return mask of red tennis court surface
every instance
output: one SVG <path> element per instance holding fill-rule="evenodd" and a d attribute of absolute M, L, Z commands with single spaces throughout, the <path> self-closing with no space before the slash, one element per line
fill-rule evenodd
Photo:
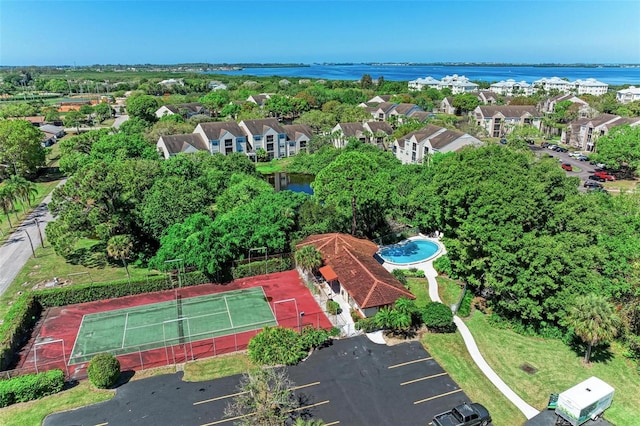
<path fill-rule="evenodd" d="M 43 371 L 58 367 L 66 372 L 68 377 L 78 379 L 86 377 L 86 369 L 89 363 L 84 363 L 67 366 L 83 315 L 173 300 L 177 293 L 183 298 L 205 295 L 253 287 L 262 286 L 279 324 L 296 330 L 307 325 L 329 329 L 332 325 L 300 278 L 296 270 L 236 280 L 228 284 L 208 284 L 172 290 L 157 292 L 48 309 L 44 312 L 31 339 L 21 352 L 18 367 L 22 372 Z M 132 353 L 118 356 L 122 370 L 138 370 L 183 362 L 246 349 L 250 339 L 261 330 L 245 332 L 145 351 L 136 351 Z"/>

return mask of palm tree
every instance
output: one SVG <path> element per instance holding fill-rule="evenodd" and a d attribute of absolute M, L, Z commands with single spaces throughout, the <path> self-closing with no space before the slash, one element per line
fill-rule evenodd
<path fill-rule="evenodd" d="M 12 187 L 6 184 L 0 186 L 0 206 L 7 217 L 9 224 L 10 228 L 12 228 L 12 224 L 10 218 L 10 211 L 13 210 L 14 206 L 15 197 L 15 193 Z"/>
<path fill-rule="evenodd" d="M 307 273 L 311 272 L 316 269 L 322 265 L 322 256 L 320 252 L 312 245 L 307 245 L 302 247 L 295 252 L 295 261 L 298 267 L 300 267 L 303 271 Z"/>
<path fill-rule="evenodd" d="M 21 176 L 13 175 L 8 180 L 10 186 L 12 186 L 15 192 L 16 198 L 22 200 L 23 213 L 27 214 L 26 213 L 26 206 L 31 207 L 31 202 L 34 197 L 37 193 L 37 189 L 34 183 L 28 180 Z"/>
<path fill-rule="evenodd" d="M 130 275 L 127 264 L 126 259 L 129 258 L 133 250 L 133 242 L 130 235 L 117 235 L 110 238 L 107 243 L 107 252 L 110 257 L 116 258 L 122 260 L 125 268 L 128 279 L 130 282 Z"/>
<path fill-rule="evenodd" d="M 583 342 L 587 343 L 587 349 L 585 353 L 584 364 L 589 363 L 592 347 L 602 342 L 606 342 L 611 340 L 617 335 L 620 324 L 620 320 L 616 313 L 613 305 L 606 300 L 603 296 L 592 293 L 577 297 L 573 305 L 570 309 L 567 318 L 568 325 L 574 329 L 575 334 L 581 338 Z"/>

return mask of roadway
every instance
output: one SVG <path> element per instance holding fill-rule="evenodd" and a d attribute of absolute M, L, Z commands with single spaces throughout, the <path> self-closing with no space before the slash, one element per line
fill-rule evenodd
<path fill-rule="evenodd" d="M 10 236 L 6 242 L 0 247 L 0 296 L 4 293 L 24 266 L 28 259 L 33 256 L 32 245 L 34 250 L 40 246 L 42 242 L 40 237 L 45 238 L 45 228 L 47 223 L 53 220 L 48 208 L 48 204 L 51 200 L 51 194 L 49 194 L 34 210 Z M 60 186 L 66 179 L 59 183 Z"/>

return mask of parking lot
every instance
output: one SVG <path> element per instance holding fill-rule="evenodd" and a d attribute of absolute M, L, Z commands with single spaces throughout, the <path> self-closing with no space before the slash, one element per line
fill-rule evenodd
<path fill-rule="evenodd" d="M 293 391 L 303 403 L 300 410 L 322 420 L 328 425 L 427 425 L 434 415 L 469 400 L 463 391 L 431 357 L 417 341 L 391 346 L 374 344 L 363 336 L 335 341 L 332 346 L 314 352 L 310 358 L 297 366 L 287 368 L 294 385 Z M 211 381 L 191 383 L 182 381 L 179 373 L 130 382 L 120 387 L 115 398 L 107 402 L 65 413 L 50 416 L 45 420 L 44 425 L 114 425 L 127 424 L 146 425 L 169 424 L 194 425 L 231 425 L 235 419 L 224 417 L 224 410 L 230 400 L 238 394 L 239 375 Z"/>

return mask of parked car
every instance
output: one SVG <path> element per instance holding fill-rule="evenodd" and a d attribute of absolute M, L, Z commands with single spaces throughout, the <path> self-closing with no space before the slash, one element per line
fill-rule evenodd
<path fill-rule="evenodd" d="M 466 403 L 457 406 L 447 412 L 441 413 L 435 416 L 432 423 L 435 426 L 487 426 L 491 421 L 491 417 L 487 409 L 480 404 L 476 403 L 466 404 Z"/>
<path fill-rule="evenodd" d="M 589 175 L 588 178 L 590 180 L 601 182 L 607 181 L 606 180 L 606 179 L 597 175 L 593 174 L 595 175 Z"/>
<path fill-rule="evenodd" d="M 549 144 L 548 143 L 547 148 L 551 150 L 556 150 L 554 149 L 558 147 L 558 146 L 554 144 Z"/>
<path fill-rule="evenodd" d="M 508 141 L 507 140 L 506 138 L 501 138 L 499 142 L 500 142 L 500 144 L 506 145 Z"/>
<path fill-rule="evenodd" d="M 558 146 L 555 150 L 559 152 L 563 152 L 564 153 L 568 152 L 568 149 L 561 147 Z"/>
<path fill-rule="evenodd" d="M 541 144 L 541 148 L 547 148 L 550 144 L 547 142 L 542 142 Z"/>
<path fill-rule="evenodd" d="M 525 140 L 527 144 L 531 145 L 535 144 L 535 141 L 534 140 L 530 138 L 526 138 Z"/>
<path fill-rule="evenodd" d="M 600 182 L 593 180 L 586 180 L 583 186 L 586 188 L 602 188 L 603 186 Z"/>
<path fill-rule="evenodd" d="M 580 155 L 576 157 L 575 158 L 580 161 L 587 161 L 588 159 L 588 157 L 584 155 L 580 154 L 582 155 Z"/>
<path fill-rule="evenodd" d="M 597 163 L 594 165 L 598 168 L 604 169 L 606 168 L 606 164 L 602 163 Z"/>
<path fill-rule="evenodd" d="M 578 156 L 582 156 L 582 153 L 579 151 L 574 151 L 568 154 L 570 157 L 577 158 Z"/>
<path fill-rule="evenodd" d="M 598 171 L 594 173 L 594 175 L 604 179 L 605 180 L 610 181 L 614 181 L 616 180 L 615 176 L 609 174 L 608 172 L 604 171 Z"/>
<path fill-rule="evenodd" d="M 561 166 L 562 169 L 566 171 L 573 171 L 572 166 L 571 164 L 567 163 L 563 163 Z"/>

